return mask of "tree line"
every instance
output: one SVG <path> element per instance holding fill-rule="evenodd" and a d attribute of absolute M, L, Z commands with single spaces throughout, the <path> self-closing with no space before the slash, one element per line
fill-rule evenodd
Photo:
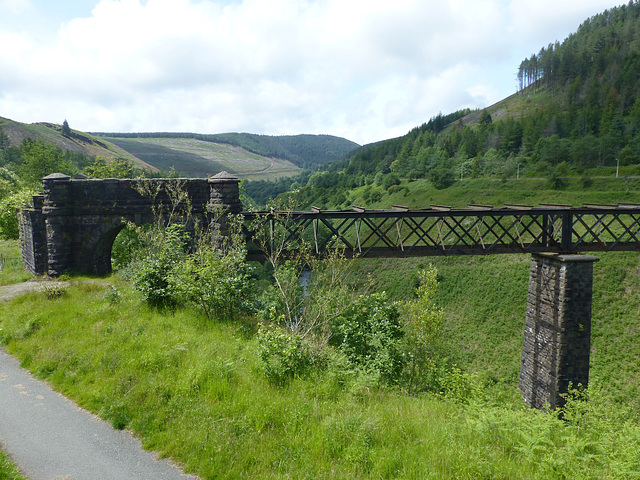
<path fill-rule="evenodd" d="M 301 168 L 312 169 L 339 159 L 353 151 L 359 145 L 346 139 L 329 135 L 300 135 L 274 136 L 243 133 L 201 134 L 193 133 L 155 132 L 151 133 L 93 133 L 99 136 L 117 138 L 187 138 L 210 142 L 226 144 L 242 148 L 252 153 L 267 157 L 273 157 L 289 161 Z"/>
<path fill-rule="evenodd" d="M 571 175 L 588 175 L 592 169 L 640 164 L 640 22 L 640 3 L 636 0 L 620 7 L 610 9 L 583 22 L 577 31 L 562 42 L 550 44 L 522 62 L 518 70 L 519 94 L 504 101 L 512 113 L 493 116 L 501 107 L 478 111 L 462 110 L 446 115 L 439 115 L 401 137 L 363 147 L 351 156 L 322 168 L 296 187 L 301 205 L 315 204 L 337 206 L 347 199 L 349 189 L 369 185 L 398 190 L 398 180 L 429 179 L 435 188 L 445 188 L 456 179 L 474 177 L 508 178 L 523 175 L 553 178 Z"/>

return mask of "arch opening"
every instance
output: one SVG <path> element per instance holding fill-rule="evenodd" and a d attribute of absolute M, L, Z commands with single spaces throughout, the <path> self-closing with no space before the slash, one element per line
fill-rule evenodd
<path fill-rule="evenodd" d="M 112 228 L 100 236 L 97 241 L 93 250 L 92 263 L 91 261 L 92 273 L 98 275 L 105 275 L 109 274 L 113 271 L 112 264 L 112 255 L 114 243 L 119 234 L 127 226 L 121 222 L 118 225 Z"/>

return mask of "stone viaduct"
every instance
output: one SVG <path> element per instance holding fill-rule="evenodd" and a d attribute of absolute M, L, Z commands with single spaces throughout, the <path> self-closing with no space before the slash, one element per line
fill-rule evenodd
<path fill-rule="evenodd" d="M 172 199 L 169 179 L 122 180 L 112 179 L 73 179 L 63 174 L 53 174 L 43 179 L 44 193 L 33 197 L 33 207 L 22 211 L 20 229 L 23 256 L 28 270 L 33 274 L 55 276 L 70 272 L 104 275 L 111 271 L 111 251 L 114 239 L 127 221 L 138 224 L 151 223 L 156 219 L 159 205 L 169 208 L 176 205 Z M 567 392 L 569 384 L 587 386 L 589 375 L 593 265 L 598 259 L 591 256 L 566 253 L 547 253 L 533 251 L 532 256 L 521 366 L 520 389 L 525 402 L 534 408 L 557 407 L 563 403 L 562 394 Z M 213 221 L 212 206 L 219 206 L 229 213 L 242 212 L 238 189 L 239 179 L 223 173 L 208 179 L 180 179 L 180 187 L 189 194 L 191 215 L 187 227 L 193 229 L 195 224 L 208 225 Z M 152 196 L 141 191 L 156 192 Z M 495 231 L 497 222 L 489 229 Z"/>

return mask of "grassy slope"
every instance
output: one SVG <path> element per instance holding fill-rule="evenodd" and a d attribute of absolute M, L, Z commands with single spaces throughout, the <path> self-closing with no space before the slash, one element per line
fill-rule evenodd
<path fill-rule="evenodd" d="M 188 310 L 160 315 L 145 308 L 127 286 L 112 278 L 120 295 L 116 303 L 111 287 L 96 282 L 70 288 L 62 299 L 48 299 L 41 293 L 30 294 L 0 307 L 3 340 L 24 365 L 87 408 L 110 420 L 117 427 L 129 427 L 140 435 L 145 445 L 181 461 L 204 478 L 565 478 L 620 478 L 637 464 L 640 430 L 629 418 L 625 405 L 611 407 L 598 397 L 591 402 L 596 413 L 585 413 L 582 424 L 564 424 L 553 417 L 494 399 L 465 406 L 431 396 L 411 397 L 392 391 L 380 391 L 364 383 L 342 385 L 346 378 L 337 369 L 308 379 L 298 379 L 285 389 L 269 386 L 260 374 L 255 341 L 240 324 L 207 323 Z M 501 335 L 482 345 L 483 350 L 501 349 Z M 483 336 L 473 336 L 481 344 Z"/>
<path fill-rule="evenodd" d="M 157 169 L 108 141 L 103 140 L 86 133 L 73 130 L 75 135 L 71 138 L 61 136 L 61 126 L 50 123 L 44 123 L 24 124 L 0 117 L 0 127 L 9 138 L 12 145 L 16 146 L 21 144 L 26 138 L 39 139 L 56 145 L 63 150 L 70 150 L 76 152 L 83 152 L 88 155 L 102 158 L 108 161 L 119 158 L 124 158 L 131 162 L 134 166 L 145 171 L 153 172 Z"/>
<path fill-rule="evenodd" d="M 181 138 L 110 138 L 110 141 L 137 157 L 162 170 L 169 170 L 172 166 L 178 171 L 190 176 L 202 177 L 215 174 L 223 170 L 236 174 L 240 177 L 255 180 L 267 180 L 298 174 L 300 169 L 286 160 L 267 158 L 238 147 L 193 139 Z"/>
<path fill-rule="evenodd" d="M 640 429 L 637 423 L 640 380 L 636 367 L 640 353 L 640 278 L 637 253 L 602 254 L 595 267 L 591 374 L 592 400 L 579 411 L 579 419 L 563 424 L 550 416 L 522 408 L 517 388 L 524 322 L 529 260 L 525 255 L 357 261 L 356 275 L 372 274 L 378 289 L 386 289 L 393 299 L 410 297 L 417 280 L 416 270 L 430 262 L 438 266 L 440 284 L 438 299 L 447 314 L 446 334 L 441 337 L 450 357 L 466 371 L 476 374 L 487 400 L 466 406 L 429 396 L 413 398 L 391 391 L 379 391 L 364 383 L 350 384 L 337 369 L 279 390 L 265 383 L 259 371 L 255 340 L 241 324 L 208 324 L 188 311 L 164 314 L 150 312 L 119 278 L 110 278 L 120 292 L 119 303 L 106 283 L 76 286 L 61 300 L 49 300 L 37 293 L 0 305 L 0 329 L 8 348 L 36 373 L 82 404 L 118 425 L 134 429 L 148 446 L 179 460 L 205 478 L 633 478 L 640 469 Z M 434 191 L 423 182 L 409 183 L 409 195 L 386 200 L 390 203 L 424 207 L 424 202 L 461 206 L 471 203 L 525 203 L 640 202 L 639 193 L 619 179 L 602 180 L 586 191 L 576 182 L 565 191 L 546 190 L 545 182 L 462 182 L 445 191 Z"/>
<path fill-rule="evenodd" d="M 285 389 L 271 387 L 260 374 L 255 340 L 241 324 L 208 323 L 189 311 L 161 314 L 147 310 L 131 290 L 116 278 L 71 287 L 61 299 L 48 299 L 39 292 L 0 305 L 3 340 L 28 368 L 89 409 L 110 420 L 117 428 L 129 427 L 142 437 L 145 446 L 177 459 L 205 478 L 623 478 L 637 466 L 637 450 L 640 446 L 640 431 L 627 403 L 612 404 L 602 396 L 594 398 L 580 423 L 564 424 L 551 416 L 524 409 L 515 399 L 523 314 L 509 305 L 522 291 L 526 260 L 505 263 L 497 259 L 488 263 L 471 260 L 465 265 L 441 265 L 443 300 L 456 297 L 447 307 L 450 325 L 447 341 L 491 369 L 496 383 L 487 387 L 488 400 L 466 406 L 430 396 L 411 397 L 392 391 L 380 391 L 365 383 L 351 384 L 338 368 L 309 379 L 298 379 Z M 617 354 L 609 359 L 613 371 L 634 370 L 629 356 L 614 343 Z M 612 385 L 595 362 L 593 383 L 610 390 Z M 601 334 L 594 332 L 594 350 L 605 348 Z M 615 321 L 612 327 L 638 325 L 629 318 Z M 494 278 L 514 293 L 503 298 Z M 484 303 L 484 308 L 469 317 L 461 315 Z M 118 301 L 108 282 L 115 284 Z M 476 286 L 473 279 L 486 279 Z M 511 284 L 512 272 L 519 277 Z M 485 371 L 482 380 L 490 381 Z"/>
<path fill-rule="evenodd" d="M 379 289 L 387 290 L 393 298 L 403 299 L 410 295 L 417 281 L 416 270 L 427 263 L 432 263 L 439 269 L 440 285 L 439 300 L 448 312 L 448 340 L 453 358 L 462 365 L 481 374 L 485 381 L 515 386 L 518 379 L 523 322 L 526 311 L 526 297 L 529 269 L 529 255 L 503 255 L 505 256 L 432 258 L 370 261 L 360 261 L 363 272 L 371 273 L 377 281 Z M 640 387 L 640 375 L 635 372 L 640 349 L 632 345 L 638 342 L 640 321 L 636 321 L 640 304 L 637 293 L 640 289 L 637 253 L 599 253 L 600 262 L 594 266 L 594 279 L 592 379 L 604 379 L 618 397 L 636 405 Z M 612 204 L 623 203 L 640 203 L 640 179 L 608 178 L 594 178 L 592 187 L 585 188 L 579 179 L 571 179 L 564 190 L 549 189 L 547 180 L 494 181 L 484 180 L 464 180 L 445 190 L 434 190 L 426 180 L 407 183 L 408 191 L 392 194 L 369 206 L 380 208 L 392 205 L 405 205 L 416 208 L 437 204 L 461 207 L 471 204 L 484 204 L 500 206 L 506 203 L 537 205 L 544 203 L 579 205 L 586 203 Z M 359 188 L 352 203 L 359 204 L 363 189 Z M 615 371 L 623 371 L 625 375 L 615 375 Z"/>
<path fill-rule="evenodd" d="M 401 183 L 405 188 L 388 196 L 381 187 L 372 186 L 360 187 L 350 192 L 348 201 L 357 205 L 364 205 L 370 208 L 388 208 L 392 205 L 403 205 L 413 208 L 423 208 L 433 205 L 446 205 L 459 208 L 474 204 L 501 206 L 506 203 L 532 205 L 539 205 L 545 203 L 553 203 L 580 206 L 585 203 L 607 204 L 630 203 L 640 203 L 640 177 L 625 178 L 621 175 L 618 179 L 611 176 L 604 178 L 593 178 L 591 187 L 585 188 L 581 180 L 577 178 L 569 178 L 567 187 L 559 190 L 550 188 L 548 181 L 543 179 L 498 180 L 476 179 L 457 181 L 452 187 L 442 190 L 435 190 L 428 180 Z M 367 187 L 371 191 L 378 191 L 383 195 L 378 202 L 368 202 L 362 198 Z"/>

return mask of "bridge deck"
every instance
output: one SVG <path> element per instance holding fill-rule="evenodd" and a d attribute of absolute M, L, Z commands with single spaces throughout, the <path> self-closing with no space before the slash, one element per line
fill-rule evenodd
<path fill-rule="evenodd" d="M 248 246 L 248 259 L 264 259 L 266 250 L 286 245 L 288 250 L 296 250 L 305 245 L 316 255 L 322 255 L 332 249 L 342 249 L 347 256 L 374 257 L 395 257 L 457 255 L 474 255 L 545 252 L 570 253 L 604 251 L 640 250 L 640 205 L 633 204 L 568 206 L 547 204 L 536 207 L 525 205 L 506 205 L 500 208 L 484 205 L 472 205 L 460 209 L 434 205 L 425 209 L 411 209 L 399 206 L 386 210 L 373 210 L 357 207 L 348 210 L 328 211 L 315 208 L 310 211 L 282 211 L 244 212 L 244 233 Z"/>

